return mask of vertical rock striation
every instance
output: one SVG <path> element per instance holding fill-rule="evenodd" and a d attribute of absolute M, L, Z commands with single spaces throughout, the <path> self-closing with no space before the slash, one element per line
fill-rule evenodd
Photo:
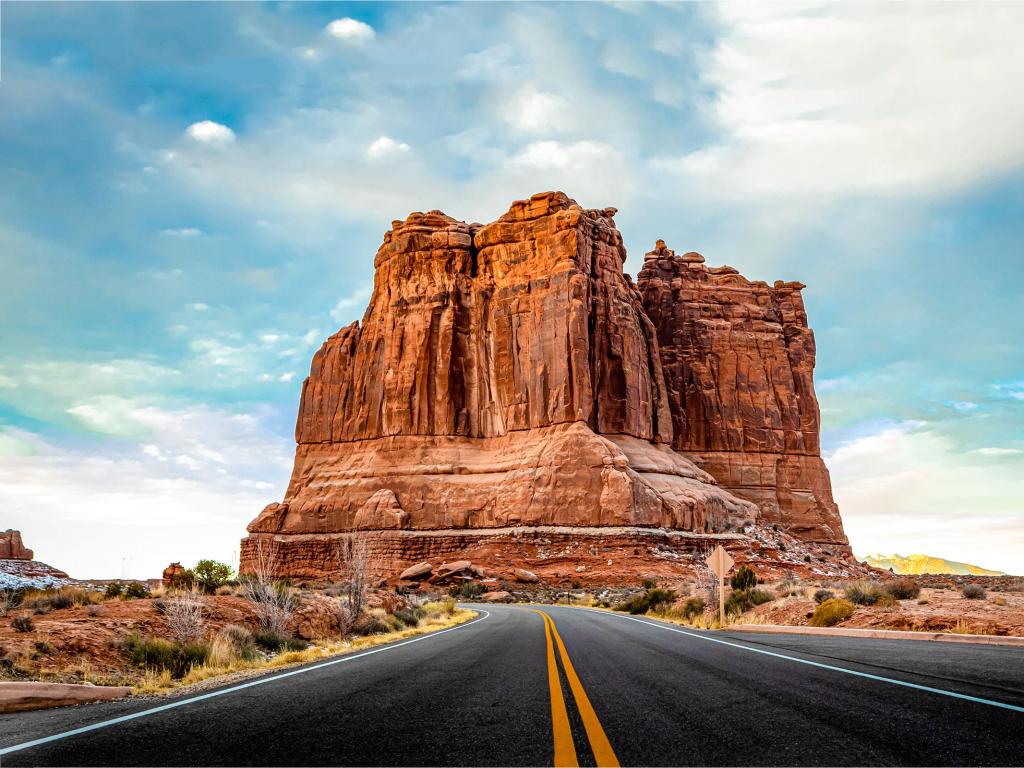
<path fill-rule="evenodd" d="M 678 256 L 661 241 L 647 254 L 637 282 L 646 313 L 655 326 L 673 421 L 673 449 L 686 454 L 732 492 L 759 505 L 762 523 L 780 524 L 804 540 L 833 545 L 849 552 L 838 509 L 833 499 L 828 472 L 820 456 L 818 403 L 813 388 L 815 345 L 801 297 L 802 283 L 777 281 L 771 286 L 762 281 L 749 281 L 731 267 L 707 268 L 701 255 L 693 252 Z"/>

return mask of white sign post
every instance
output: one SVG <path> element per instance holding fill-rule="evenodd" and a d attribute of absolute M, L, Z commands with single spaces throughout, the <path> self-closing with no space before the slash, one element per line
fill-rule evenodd
<path fill-rule="evenodd" d="M 734 560 L 722 546 L 718 545 L 716 549 L 706 558 L 706 562 L 716 575 L 719 581 L 719 589 L 720 628 L 725 628 L 725 600 L 724 595 L 725 577 L 734 564 Z"/>

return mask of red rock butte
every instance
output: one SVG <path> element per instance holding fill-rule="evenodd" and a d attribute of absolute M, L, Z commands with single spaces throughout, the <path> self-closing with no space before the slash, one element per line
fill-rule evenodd
<path fill-rule="evenodd" d="M 34 557 L 33 551 L 24 546 L 20 531 L 9 529 L 0 533 L 0 559 L 20 560 L 31 561 Z"/>
<path fill-rule="evenodd" d="M 392 579 L 407 566 L 428 559 L 473 559 L 500 577 L 521 566 L 552 576 L 628 580 L 655 566 L 685 566 L 701 549 L 720 541 L 741 552 L 752 542 L 750 531 L 781 527 L 834 563 L 852 559 L 819 450 L 819 414 L 812 381 L 815 350 L 798 283 L 748 281 L 730 267 L 708 268 L 696 252 L 678 256 L 661 242 L 647 255 L 636 284 L 622 270 L 627 255 L 611 209 L 585 209 L 562 193 L 548 192 L 518 202 L 490 225 L 468 224 L 433 210 L 393 222 L 376 254 L 374 288 L 364 318 L 332 335 L 315 354 L 298 409 L 295 467 L 283 502 L 271 504 L 249 525 L 240 570 L 252 570 L 258 553 L 272 553 L 275 571 L 299 579 L 326 579 L 340 572 L 339 544 L 356 532 L 364 538 L 375 575 Z"/>

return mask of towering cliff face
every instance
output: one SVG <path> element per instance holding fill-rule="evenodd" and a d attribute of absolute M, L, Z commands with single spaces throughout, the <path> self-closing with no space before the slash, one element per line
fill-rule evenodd
<path fill-rule="evenodd" d="M 771 289 L 663 252 L 648 260 L 637 289 L 621 269 L 626 255 L 611 209 L 586 210 L 561 193 L 543 193 L 514 205 L 490 225 L 466 224 L 435 210 L 393 223 L 375 257 L 374 290 L 362 322 L 341 329 L 317 351 L 303 389 L 296 429 L 297 450 L 294 470 L 283 503 L 270 505 L 250 525 L 240 568 L 252 568 L 258 549 L 273 547 L 282 573 L 312 579 L 337 570 L 337 541 L 353 532 L 365 532 L 378 573 L 387 574 L 430 554 L 454 555 L 481 541 L 493 542 L 492 553 L 521 549 L 527 539 L 545 553 L 556 538 L 569 550 L 585 537 L 593 554 L 617 536 L 622 552 L 641 552 L 636 538 L 659 528 L 681 531 L 695 539 L 732 532 L 766 514 L 817 540 L 842 543 L 837 511 L 830 531 L 817 510 L 828 493 L 827 476 L 817 456 L 817 409 L 810 380 L 814 349 L 795 284 Z M 747 323 L 761 334 L 741 349 L 751 362 L 740 367 L 734 346 Z M 810 475 L 826 485 L 807 490 Z M 724 299 L 733 284 L 742 290 Z"/>
<path fill-rule="evenodd" d="M 364 319 L 337 332 L 316 354 L 303 390 L 296 431 L 296 463 L 284 502 L 270 505 L 249 527 L 251 535 L 243 549 L 243 568 L 257 543 L 269 539 L 294 551 L 287 557 L 309 563 L 303 576 L 330 571 L 329 549 L 301 543 L 354 531 L 395 531 L 383 557 L 399 562 L 406 556 L 403 541 L 422 549 L 424 531 L 494 530 L 519 526 L 589 526 L 662 527 L 704 532 L 725 531 L 756 517 L 756 508 L 717 487 L 712 477 L 670 448 L 672 423 L 654 327 L 644 313 L 640 295 L 622 272 L 625 250 L 613 220 L 614 209 L 585 210 L 561 193 L 546 193 L 515 203 L 499 220 L 485 226 L 460 222 L 436 211 L 394 222 L 376 256 L 374 290 Z"/>
<path fill-rule="evenodd" d="M 656 328 L 673 421 L 672 448 L 689 456 L 735 494 L 758 504 L 764 524 L 781 524 L 801 538 L 848 549 L 837 507 L 833 500 L 828 472 L 820 457 L 818 405 L 813 387 L 815 344 L 803 304 L 800 283 L 749 281 L 731 267 L 707 268 L 700 253 L 677 255 L 661 241 L 646 257 L 637 282 L 646 312 Z"/>

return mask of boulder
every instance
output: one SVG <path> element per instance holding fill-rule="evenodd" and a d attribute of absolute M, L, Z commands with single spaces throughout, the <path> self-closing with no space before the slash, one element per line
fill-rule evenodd
<path fill-rule="evenodd" d="M 511 594 L 507 591 L 492 591 L 481 594 L 480 599 L 486 602 L 500 602 L 509 601 L 511 598 Z"/>
<path fill-rule="evenodd" d="M 410 580 L 414 581 L 429 578 L 433 569 L 431 563 L 424 561 L 405 569 L 399 576 L 399 580 Z"/>
<path fill-rule="evenodd" d="M 540 579 L 536 574 L 526 569 L 516 568 L 513 572 L 514 577 L 517 582 L 526 583 L 539 583 Z"/>
<path fill-rule="evenodd" d="M 112 700 L 128 696 L 131 692 L 131 688 L 125 687 L 29 682 L 0 682 L 0 713 L 24 711 Z"/>

